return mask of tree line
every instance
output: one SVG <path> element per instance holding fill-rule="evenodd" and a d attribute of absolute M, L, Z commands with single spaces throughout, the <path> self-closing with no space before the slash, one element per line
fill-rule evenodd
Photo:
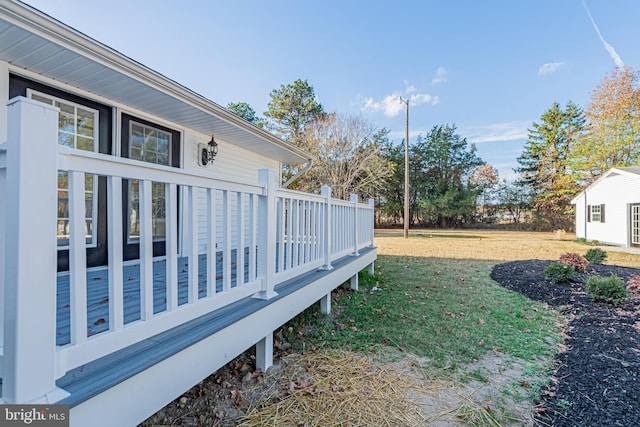
<path fill-rule="evenodd" d="M 476 147 L 459 134 L 454 123 L 438 125 L 409 143 L 409 217 L 412 226 L 460 227 L 502 223 L 542 230 L 571 229 L 574 223 L 570 200 L 582 189 L 611 168 L 640 164 L 640 93 L 638 89 L 639 74 L 630 67 L 615 68 L 593 91 L 590 104 L 584 110 L 570 100 L 563 106 L 556 102 L 531 127 L 522 153 L 518 158 L 517 179 L 512 181 L 501 180 L 497 170 L 478 156 Z M 300 79 L 271 91 L 267 110 L 262 118 L 245 102 L 229 103 L 226 109 L 312 154 L 315 158 L 312 168 L 299 175 L 303 165 L 284 165 L 283 182 L 293 179 L 290 188 L 317 193 L 323 184 L 332 186 L 334 197 L 345 199 L 354 192 L 361 200 L 375 198 L 378 225 L 397 225 L 402 223 L 404 212 L 404 141 L 395 145 L 389 138 L 389 131 L 360 116 L 327 112 L 316 98 L 313 86 L 305 80 Z"/>

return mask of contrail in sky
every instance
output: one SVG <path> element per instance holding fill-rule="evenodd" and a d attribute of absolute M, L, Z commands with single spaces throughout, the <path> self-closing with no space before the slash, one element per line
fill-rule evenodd
<path fill-rule="evenodd" d="M 604 39 L 601 33 L 592 16 L 588 7 L 583 0 L 583 5 L 586 10 L 590 20 L 595 30 L 603 45 L 618 68 L 619 67 L 624 67 L 624 63 L 613 47 Z"/>

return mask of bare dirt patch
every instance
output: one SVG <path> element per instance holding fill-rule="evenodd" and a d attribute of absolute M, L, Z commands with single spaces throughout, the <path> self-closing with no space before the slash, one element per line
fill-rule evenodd
<path fill-rule="evenodd" d="M 467 373 L 472 373 L 475 378 L 467 376 L 467 381 L 438 379 L 432 380 L 415 372 L 420 369 L 410 361 L 411 370 L 407 372 L 408 377 L 418 382 L 420 388 L 409 390 L 410 394 L 420 407 L 426 423 L 434 427 L 450 427 L 472 425 L 533 426 L 533 407 L 530 399 L 523 398 L 532 386 L 526 373 L 527 369 L 531 364 L 519 359 L 511 359 L 506 355 L 493 353 L 464 368 Z"/>

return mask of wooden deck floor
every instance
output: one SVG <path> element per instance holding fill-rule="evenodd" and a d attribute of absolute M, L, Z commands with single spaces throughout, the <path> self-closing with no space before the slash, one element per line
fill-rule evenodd
<path fill-rule="evenodd" d="M 106 267 L 91 270 L 87 272 L 87 336 L 91 336 L 109 330 L 109 322 L 108 272 Z M 140 266 L 137 262 L 123 266 L 124 300 L 124 325 L 140 319 Z M 70 343 L 70 306 L 69 273 L 60 273 L 57 279 L 57 332 L 56 343 L 60 346 Z M 154 261 L 153 268 L 153 294 L 154 314 L 166 311 L 166 266 L 165 259 Z M 181 257 L 178 261 L 178 305 L 186 304 L 188 296 L 188 260 Z M 206 254 L 199 255 L 198 272 L 198 292 L 199 298 L 206 297 L 207 270 L 206 265 Z M 222 291 L 222 278 L 223 259 L 222 252 L 218 252 L 216 259 L 216 292 Z M 231 255 L 231 288 L 237 286 L 237 251 L 233 249 Z M 249 248 L 245 248 L 244 282 L 249 282 L 248 258 Z"/>
<path fill-rule="evenodd" d="M 341 270 L 350 271 L 353 263 L 358 263 L 358 268 L 364 268 L 363 259 L 369 263 L 375 260 L 376 248 L 361 249 L 359 257 L 346 256 L 333 263 L 333 271 L 314 270 L 278 285 L 275 290 L 279 294 L 270 300 L 265 300 L 248 297 L 182 325 L 70 371 L 56 382 L 58 386 L 72 394 L 60 403 L 74 407 L 112 387 L 200 341 L 232 325 L 242 319 L 294 294 L 307 286 L 317 282 L 330 275 L 339 275 Z M 297 314 L 308 307 L 296 307 Z M 332 288 L 338 287 L 341 283 L 335 283 Z M 248 342 L 247 347 L 253 344 Z"/>

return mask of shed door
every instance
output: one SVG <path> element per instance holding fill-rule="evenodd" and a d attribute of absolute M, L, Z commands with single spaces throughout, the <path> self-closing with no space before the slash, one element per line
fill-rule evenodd
<path fill-rule="evenodd" d="M 631 225 L 630 229 L 631 235 L 631 245 L 640 245 L 640 204 L 632 204 L 631 207 Z"/>
<path fill-rule="evenodd" d="M 179 167 L 180 161 L 180 132 L 131 116 L 123 114 L 122 119 L 122 128 L 121 155 L 124 157 L 156 164 Z M 123 218 L 124 260 L 139 259 L 139 185 L 138 180 L 123 180 Z M 165 205 L 165 185 L 161 183 L 152 183 L 153 196 L 152 200 L 153 216 L 152 220 L 153 242 L 153 256 L 165 256 L 165 220 L 166 216 Z"/>

